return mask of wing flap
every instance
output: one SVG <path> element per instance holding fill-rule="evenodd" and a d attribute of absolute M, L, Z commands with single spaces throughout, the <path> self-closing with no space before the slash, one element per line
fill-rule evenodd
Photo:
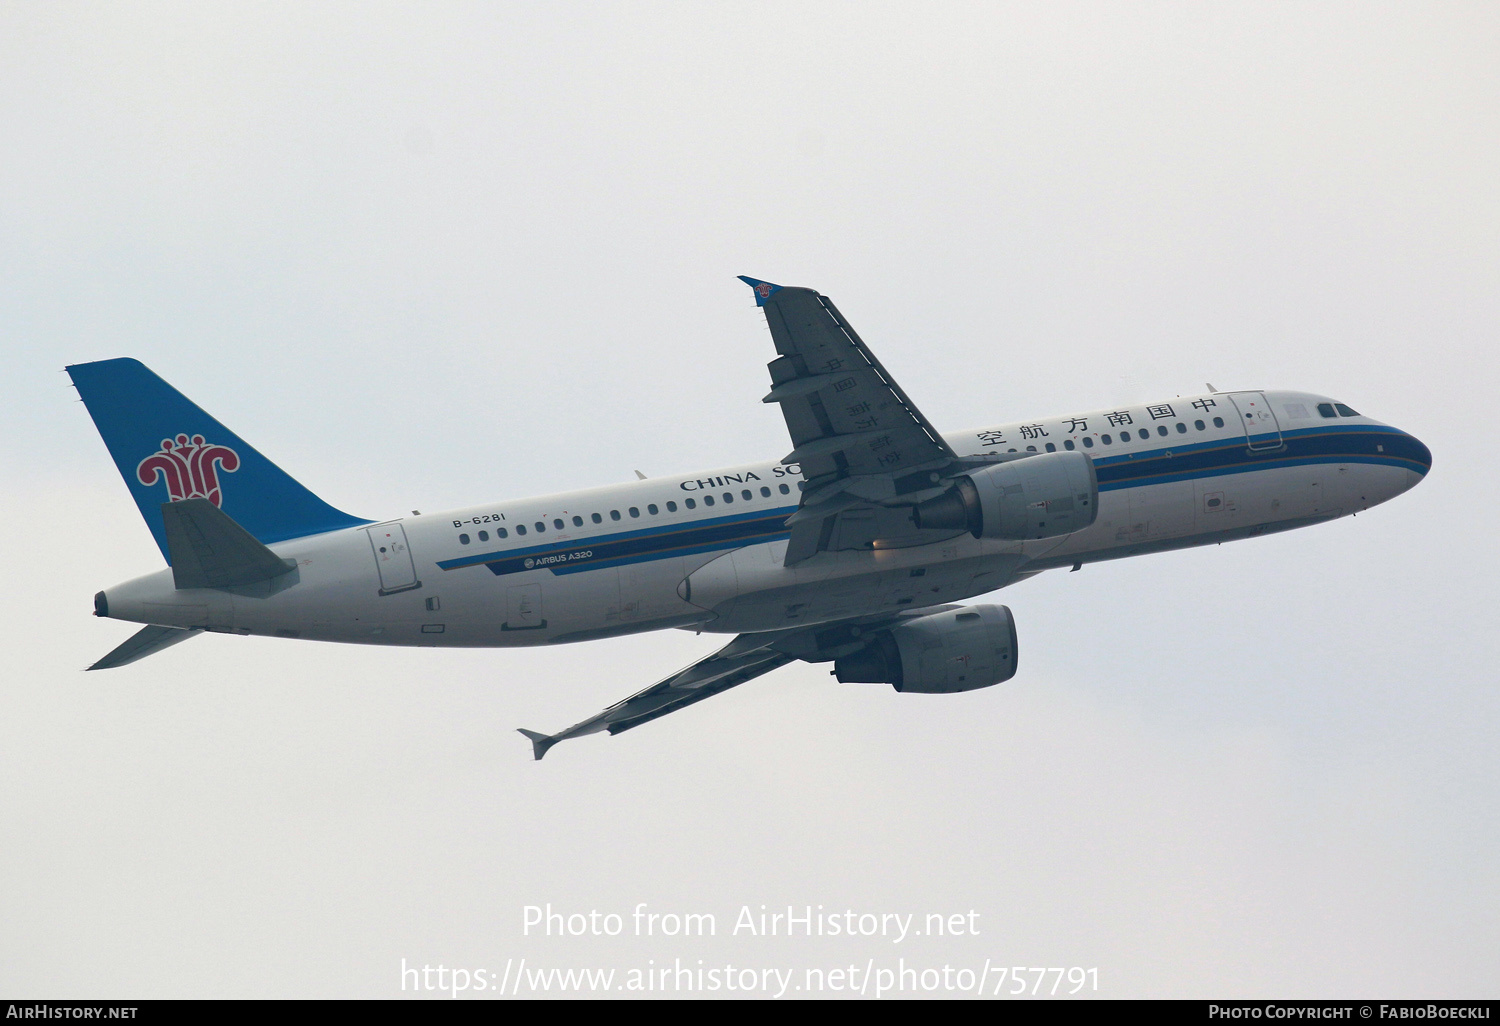
<path fill-rule="evenodd" d="M 959 458 L 902 390 L 828 298 L 810 289 L 777 286 L 743 277 L 754 288 L 779 356 L 768 365 L 773 387 L 763 401 L 780 405 L 794 447 L 781 463 L 799 465 L 803 479 L 802 507 L 787 521 L 792 533 L 783 561 L 792 566 L 832 547 L 871 548 L 876 544 L 913 545 L 937 541 L 944 535 L 920 531 L 902 516 L 890 516 L 887 507 L 903 502 L 905 493 L 930 487 Z M 861 528 L 860 508 L 881 510 Z"/>
<path fill-rule="evenodd" d="M 895 382 L 828 298 L 808 288 L 782 288 L 765 300 L 763 308 L 779 357 L 770 367 L 774 387 L 765 400 L 781 403 L 795 449 L 789 460 L 803 464 L 804 478 L 811 480 L 827 474 L 893 473 L 908 471 L 920 465 L 953 458 L 955 454 Z"/>

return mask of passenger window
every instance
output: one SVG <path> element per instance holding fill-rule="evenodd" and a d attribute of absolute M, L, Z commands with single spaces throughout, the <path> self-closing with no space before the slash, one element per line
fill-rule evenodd
<path fill-rule="evenodd" d="M 1075 446 L 1074 442 L 1070 439 L 1066 439 L 1063 443 L 1066 450 L 1074 450 Z"/>
<path fill-rule="evenodd" d="M 459 540 L 461 544 L 466 545 L 470 544 L 471 539 L 467 533 L 459 534 Z"/>
<path fill-rule="evenodd" d="M 1094 442 L 1091 436 L 1085 436 L 1081 439 L 1085 448 L 1090 448 L 1094 447 Z"/>
<path fill-rule="evenodd" d="M 780 493 L 784 495 L 789 494 L 790 489 L 786 483 L 779 484 L 779 489 Z"/>
<path fill-rule="evenodd" d="M 1342 403 L 1334 403 L 1335 407 L 1341 417 L 1356 417 L 1360 415 L 1350 407 Z"/>
<path fill-rule="evenodd" d="M 1112 444 L 1112 439 L 1110 434 L 1103 434 L 1101 437 L 1101 442 L 1106 445 Z"/>
<path fill-rule="evenodd" d="M 772 493 L 769 487 L 763 486 L 760 489 L 761 497 L 770 497 Z"/>
<path fill-rule="evenodd" d="M 640 512 L 638 507 L 629 507 L 628 511 L 631 518 L 639 518 Z"/>
<path fill-rule="evenodd" d="M 748 489 L 743 489 L 741 495 L 742 499 L 746 501 L 750 501 L 753 497 L 753 493 Z"/>
<path fill-rule="evenodd" d="M 620 511 L 616 510 L 611 510 L 609 515 L 612 521 L 621 521 L 621 515 Z"/>
<path fill-rule="evenodd" d="M 524 536 L 527 532 L 527 527 L 523 524 L 517 524 L 516 531 L 519 536 Z"/>
<path fill-rule="evenodd" d="M 1195 429 L 1199 431 L 1203 431 L 1207 428 L 1203 420 L 1197 420 L 1193 423 L 1195 424 Z"/>
<path fill-rule="evenodd" d="M 503 539 L 508 536 L 508 532 L 506 528 L 502 527 L 497 530 L 496 535 L 498 539 Z"/>
<path fill-rule="evenodd" d="M 1185 423 L 1181 422 L 1177 422 L 1176 429 L 1178 433 L 1187 433 L 1188 428 Z"/>
<path fill-rule="evenodd" d="M 1028 452 L 1037 452 L 1035 445 L 1030 445 L 1026 447 Z"/>
<path fill-rule="evenodd" d="M 659 507 L 655 504 L 648 504 L 647 511 L 650 515 L 655 516 L 659 514 Z"/>
<path fill-rule="evenodd" d="M 1148 440 L 1150 436 L 1149 435 L 1149 431 L 1143 428 L 1138 430 L 1138 437 L 1142 440 Z"/>
<path fill-rule="evenodd" d="M 666 508 L 668 512 L 677 512 L 677 506 L 675 501 L 668 501 L 666 504 Z"/>
<path fill-rule="evenodd" d="M 1336 416 L 1333 403 L 1319 403 L 1316 408 L 1319 414 L 1324 418 L 1335 418 Z"/>
<path fill-rule="evenodd" d="M 1168 430 L 1165 425 L 1159 425 L 1157 429 L 1159 436 L 1168 436 Z"/>
<path fill-rule="evenodd" d="M 574 515 L 572 518 L 573 525 L 576 527 L 583 527 L 584 522 L 581 516 Z"/>
<path fill-rule="evenodd" d="M 710 495 L 703 495 L 704 506 L 713 506 L 715 502 L 714 496 Z"/>
<path fill-rule="evenodd" d="M 734 497 L 732 493 L 726 491 L 723 495 L 723 500 L 726 504 L 734 502 Z"/>
<path fill-rule="evenodd" d="M 534 524 L 537 533 L 545 533 L 546 527 L 545 522 L 539 521 Z"/>
<path fill-rule="evenodd" d="M 1045 443 L 1045 448 L 1047 452 L 1053 452 L 1057 451 L 1054 443 L 1048 442 L 1050 443 Z"/>
<path fill-rule="evenodd" d="M 1213 418 L 1213 423 L 1215 427 L 1219 428 L 1223 428 L 1225 425 L 1222 417 L 1217 416 Z"/>
<path fill-rule="evenodd" d="M 696 503 L 695 499 L 691 498 L 687 498 L 685 501 L 685 507 L 688 509 L 692 509 L 696 508 Z"/>
<path fill-rule="evenodd" d="M 602 520 L 601 514 L 596 512 L 591 514 L 591 519 L 594 524 L 600 524 Z"/>
<path fill-rule="evenodd" d="M 487 531 L 483 530 L 478 532 L 478 539 L 483 542 L 489 540 L 489 535 Z"/>
<path fill-rule="evenodd" d="M 553 522 L 554 529 L 561 531 L 565 528 L 565 524 L 563 520 L 559 518 L 555 518 Z"/>

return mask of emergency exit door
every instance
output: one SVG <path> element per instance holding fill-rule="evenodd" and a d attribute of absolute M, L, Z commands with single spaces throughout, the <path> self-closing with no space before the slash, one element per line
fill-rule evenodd
<path fill-rule="evenodd" d="M 402 525 L 398 522 L 366 528 L 378 570 L 380 585 L 379 594 L 383 596 L 419 588 L 421 584 L 417 577 L 413 560 Z"/>
<path fill-rule="evenodd" d="M 1264 451 L 1280 449 L 1284 445 L 1278 420 L 1262 392 L 1239 392 L 1230 394 L 1229 398 L 1238 411 L 1240 423 L 1245 432 L 1248 448 L 1253 451 Z"/>
<path fill-rule="evenodd" d="M 541 586 L 537 584 L 511 586 L 507 591 L 507 618 L 502 624 L 502 631 L 542 629 L 548 625 L 543 615 Z"/>

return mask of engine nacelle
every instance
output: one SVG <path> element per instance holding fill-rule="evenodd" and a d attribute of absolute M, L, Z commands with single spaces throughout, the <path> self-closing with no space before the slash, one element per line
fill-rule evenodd
<path fill-rule="evenodd" d="M 1018 653 L 1014 619 L 1008 606 L 977 605 L 929 614 L 908 620 L 876 634 L 864 649 L 835 661 L 835 676 L 842 683 L 891 683 L 898 692 L 938 694 L 961 692 L 991 686 L 1009 679 L 1016 673 Z"/>
<path fill-rule="evenodd" d="M 1098 486 L 1093 461 L 1081 451 L 1059 451 L 992 465 L 957 479 L 954 486 L 944 494 L 915 506 L 915 525 L 923 529 L 966 530 L 977 538 L 1016 540 L 1038 539 L 1065 535 L 1094 524 L 1098 510 Z"/>

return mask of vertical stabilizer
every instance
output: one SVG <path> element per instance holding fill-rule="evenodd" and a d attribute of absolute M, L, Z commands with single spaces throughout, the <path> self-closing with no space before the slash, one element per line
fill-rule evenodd
<path fill-rule="evenodd" d="M 369 523 L 331 507 L 137 360 L 124 358 L 68 366 L 67 370 L 165 558 L 171 559 L 161 512 L 162 503 L 198 497 L 214 504 L 263 544 Z"/>

